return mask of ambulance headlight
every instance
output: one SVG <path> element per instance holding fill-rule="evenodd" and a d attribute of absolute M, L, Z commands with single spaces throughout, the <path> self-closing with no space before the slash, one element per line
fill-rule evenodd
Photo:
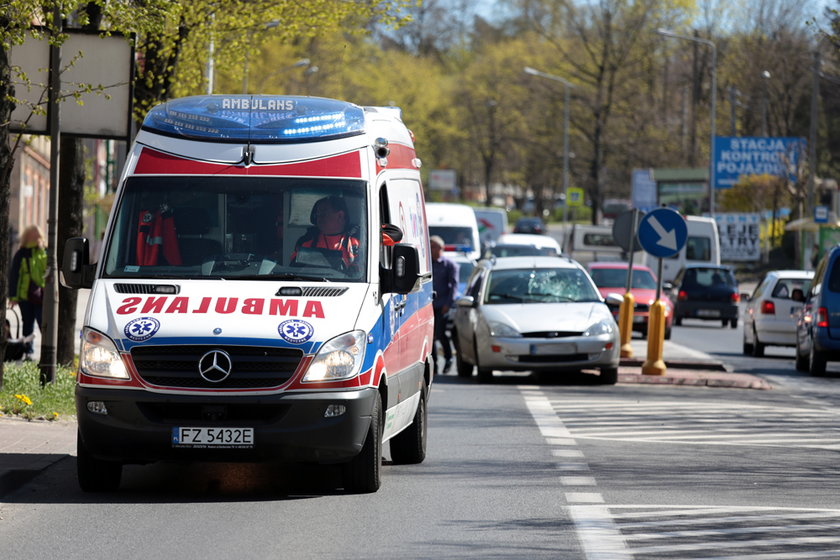
<path fill-rule="evenodd" d="M 83 333 L 79 366 L 81 371 L 85 374 L 93 376 L 123 379 L 128 379 L 129 376 L 119 352 L 111 339 L 96 330 L 85 328 Z"/>
<path fill-rule="evenodd" d="M 318 382 L 342 380 L 354 377 L 361 371 L 367 337 L 364 331 L 358 330 L 339 335 L 325 343 L 310 364 L 302 382 Z"/>

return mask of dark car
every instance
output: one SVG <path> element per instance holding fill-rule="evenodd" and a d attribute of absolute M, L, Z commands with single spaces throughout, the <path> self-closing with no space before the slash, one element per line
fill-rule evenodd
<path fill-rule="evenodd" d="M 829 251 L 818 264 L 811 284 L 805 296 L 805 303 L 797 319 L 796 334 L 796 369 L 800 371 L 810 371 L 811 375 L 820 376 L 825 375 L 827 361 L 840 361 L 840 245 Z"/>
<path fill-rule="evenodd" d="M 513 233 L 540 234 L 545 234 L 545 225 L 541 218 L 533 217 L 524 217 L 519 219 L 518 219 L 514 226 Z"/>
<path fill-rule="evenodd" d="M 674 310 L 673 324 L 681 325 L 683 319 L 688 318 L 707 320 L 720 320 L 724 328 L 728 323 L 733 329 L 737 326 L 739 311 L 738 306 L 739 298 L 738 287 L 734 275 L 729 267 L 716 265 L 689 265 L 681 270 L 670 287 L 666 283 Z"/>

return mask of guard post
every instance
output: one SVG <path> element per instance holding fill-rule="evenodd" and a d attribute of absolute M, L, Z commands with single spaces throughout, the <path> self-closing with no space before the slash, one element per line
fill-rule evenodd
<path fill-rule="evenodd" d="M 650 212 L 640 221 L 637 235 L 643 249 L 658 259 L 656 300 L 650 308 L 648 323 L 648 342 L 646 359 L 642 367 L 642 373 L 646 375 L 664 375 L 666 371 L 663 355 L 665 323 L 665 304 L 661 301 L 663 259 L 679 252 L 685 245 L 687 238 L 687 225 L 682 215 L 670 208 L 659 208 Z"/>
<path fill-rule="evenodd" d="M 635 252 L 642 249 L 636 234 L 641 219 L 645 213 L 637 209 L 631 209 L 618 215 L 613 224 L 612 232 L 614 240 L 618 246 L 628 253 L 628 266 L 625 287 L 625 292 L 619 309 L 618 324 L 620 336 L 620 358 L 633 358 L 633 350 L 631 345 L 635 304 L 634 297 L 631 292 L 633 271 L 633 263 Z"/>

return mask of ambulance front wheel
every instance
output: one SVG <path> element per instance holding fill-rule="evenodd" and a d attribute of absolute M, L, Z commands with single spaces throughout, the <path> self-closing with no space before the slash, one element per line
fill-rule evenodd
<path fill-rule="evenodd" d="M 379 489 L 382 458 L 382 435 L 383 427 L 381 407 L 381 398 L 378 390 L 374 396 L 374 400 L 371 412 L 371 421 L 362 450 L 354 459 L 343 465 L 344 486 L 346 491 L 352 493 L 373 493 Z"/>
<path fill-rule="evenodd" d="M 118 490 L 120 484 L 122 469 L 122 463 L 101 460 L 92 456 L 82 440 L 81 434 L 77 434 L 77 477 L 80 488 L 86 492 L 112 492 Z"/>
<path fill-rule="evenodd" d="M 418 464 L 424 461 L 426 454 L 427 428 L 427 412 L 425 391 L 421 391 L 420 397 L 412 424 L 392 439 L 390 441 L 391 458 L 394 464 Z"/>

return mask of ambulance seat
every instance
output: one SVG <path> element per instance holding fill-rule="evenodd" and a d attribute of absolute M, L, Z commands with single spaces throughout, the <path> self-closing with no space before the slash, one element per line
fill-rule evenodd
<path fill-rule="evenodd" d="M 205 209 L 197 207 L 178 207 L 175 212 L 175 223 L 179 246 L 183 264 L 188 266 L 201 264 L 211 257 L 222 253 L 222 245 L 220 241 L 205 236 L 209 233 L 212 224 L 210 216 Z"/>

